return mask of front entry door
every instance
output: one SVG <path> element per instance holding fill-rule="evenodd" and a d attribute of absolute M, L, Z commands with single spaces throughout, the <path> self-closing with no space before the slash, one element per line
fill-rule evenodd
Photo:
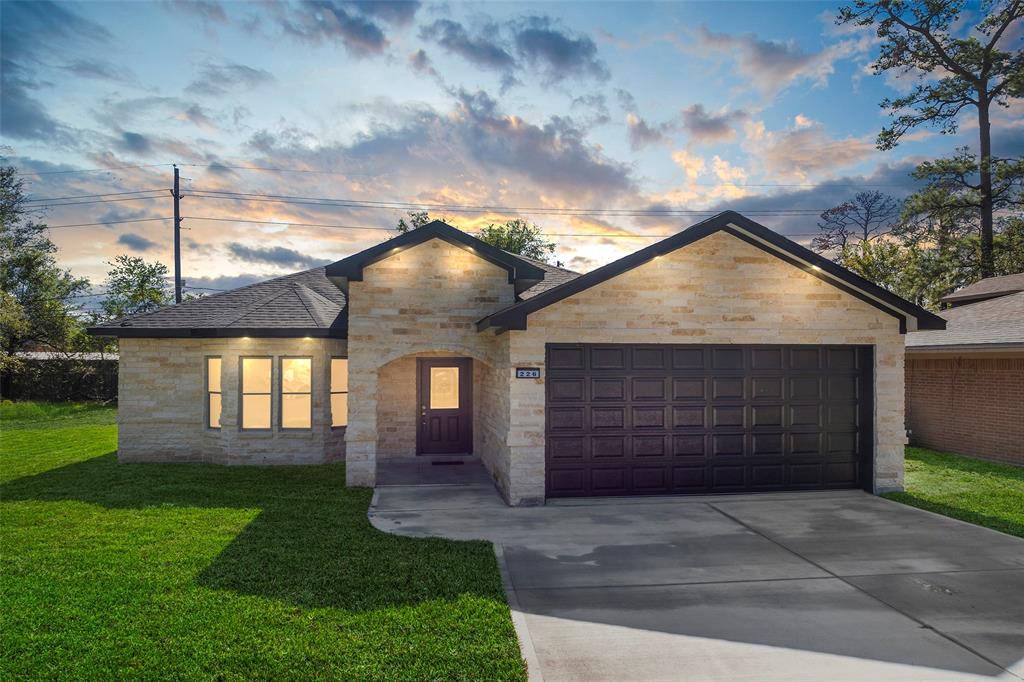
<path fill-rule="evenodd" d="M 438 454 L 471 454 L 473 441 L 472 432 L 472 360 L 468 358 L 418 358 L 418 408 L 417 454 L 431 455 Z"/>

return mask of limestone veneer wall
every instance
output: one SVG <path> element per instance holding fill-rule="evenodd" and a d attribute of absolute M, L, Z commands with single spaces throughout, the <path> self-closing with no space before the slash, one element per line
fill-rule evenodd
<path fill-rule="evenodd" d="M 346 434 L 347 484 L 373 486 L 378 453 L 392 452 L 408 443 L 408 437 L 396 432 L 381 443 L 381 419 L 391 408 L 381 404 L 391 392 L 388 387 L 402 368 L 385 366 L 404 356 L 434 352 L 469 357 L 492 368 L 507 367 L 507 357 L 502 357 L 494 335 L 476 332 L 475 321 L 514 302 L 514 292 L 507 271 L 466 250 L 435 238 L 386 258 L 364 268 L 363 280 L 348 282 L 349 304 L 348 337 L 350 356 L 350 383 L 349 424 Z M 486 448 L 496 445 L 490 437 L 484 445 L 482 435 L 478 443 Z M 408 379 L 415 397 L 415 374 Z M 487 463 L 495 458 L 479 452 Z"/>
<path fill-rule="evenodd" d="M 151 339 L 121 338 L 119 344 L 119 363 L 118 456 L 121 461 L 199 461 L 229 464 L 291 464 L 320 463 L 344 458 L 344 429 L 332 429 L 329 396 L 329 361 L 331 356 L 346 356 L 346 341 L 334 339 L 270 339 L 248 338 L 202 339 Z M 272 430 L 245 432 L 238 429 L 239 382 L 240 360 L 244 356 L 273 356 Z M 313 406 L 312 429 L 305 431 L 278 431 L 278 408 L 280 379 L 278 360 L 282 356 L 308 356 L 312 358 L 312 398 Z M 222 361 L 222 408 L 220 429 L 207 429 L 205 414 L 205 358 L 209 356 L 220 356 Z"/>
<path fill-rule="evenodd" d="M 904 342 L 897 319 L 765 252 L 726 233 L 717 233 L 529 315 L 527 331 L 509 331 L 509 366 L 544 367 L 546 343 L 845 344 L 869 344 L 875 346 L 875 482 L 875 491 L 902 489 L 903 478 Z M 544 497 L 545 388 L 542 380 L 512 380 L 508 391 L 510 403 L 509 457 L 506 496 L 512 504 L 541 503 Z"/>

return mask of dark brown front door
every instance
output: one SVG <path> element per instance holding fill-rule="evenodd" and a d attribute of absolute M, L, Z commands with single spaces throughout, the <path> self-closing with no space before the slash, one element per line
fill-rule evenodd
<path fill-rule="evenodd" d="M 872 347 L 856 346 L 650 345 L 577 344 L 547 346 L 546 487 L 548 497 L 655 494 L 699 494 L 868 487 L 871 480 L 872 436 Z"/>
<path fill-rule="evenodd" d="M 439 454 L 472 454 L 472 361 L 468 358 L 418 358 L 418 413 L 417 453 L 426 455 Z"/>

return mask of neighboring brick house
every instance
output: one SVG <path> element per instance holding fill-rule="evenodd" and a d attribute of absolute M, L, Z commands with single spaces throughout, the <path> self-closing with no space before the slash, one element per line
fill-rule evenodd
<path fill-rule="evenodd" d="M 904 443 L 904 332 L 943 328 L 945 322 L 737 213 L 726 212 L 584 275 L 504 252 L 437 221 L 332 264 L 93 328 L 91 332 L 120 337 L 119 456 L 123 461 L 203 461 L 236 464 L 321 462 L 344 459 L 349 485 L 374 485 L 378 460 L 397 458 L 450 461 L 479 457 L 510 504 L 536 504 L 558 496 L 743 492 L 848 488 L 882 491 L 902 488 Z"/>
<path fill-rule="evenodd" d="M 1024 465 L 1024 273 L 1001 277 L 987 278 L 945 297 L 943 301 L 954 306 L 940 313 L 947 321 L 947 330 L 921 331 L 907 336 L 906 386 L 907 424 L 912 444 L 1002 462 Z"/>

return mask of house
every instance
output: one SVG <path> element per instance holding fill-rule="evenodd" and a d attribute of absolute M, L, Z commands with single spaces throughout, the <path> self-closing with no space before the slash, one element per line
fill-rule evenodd
<path fill-rule="evenodd" d="M 480 458 L 510 505 L 538 504 L 548 497 L 743 492 L 853 488 L 883 491 L 902 487 L 904 442 L 904 332 L 943 328 L 946 322 L 737 213 L 725 212 L 584 275 L 507 253 L 437 221 L 329 265 L 93 328 L 92 333 L 120 337 L 119 455 L 122 461 L 206 461 L 232 464 L 311 463 L 345 458 L 348 485 L 374 485 L 377 461 L 399 458 Z"/>
<path fill-rule="evenodd" d="M 946 330 L 921 331 L 907 335 L 906 385 L 907 424 L 913 444 L 1001 462 L 1024 465 L 1024 273 L 1006 276 L 987 278 L 946 296 L 943 301 L 954 306 L 939 313 L 948 321 Z"/>

